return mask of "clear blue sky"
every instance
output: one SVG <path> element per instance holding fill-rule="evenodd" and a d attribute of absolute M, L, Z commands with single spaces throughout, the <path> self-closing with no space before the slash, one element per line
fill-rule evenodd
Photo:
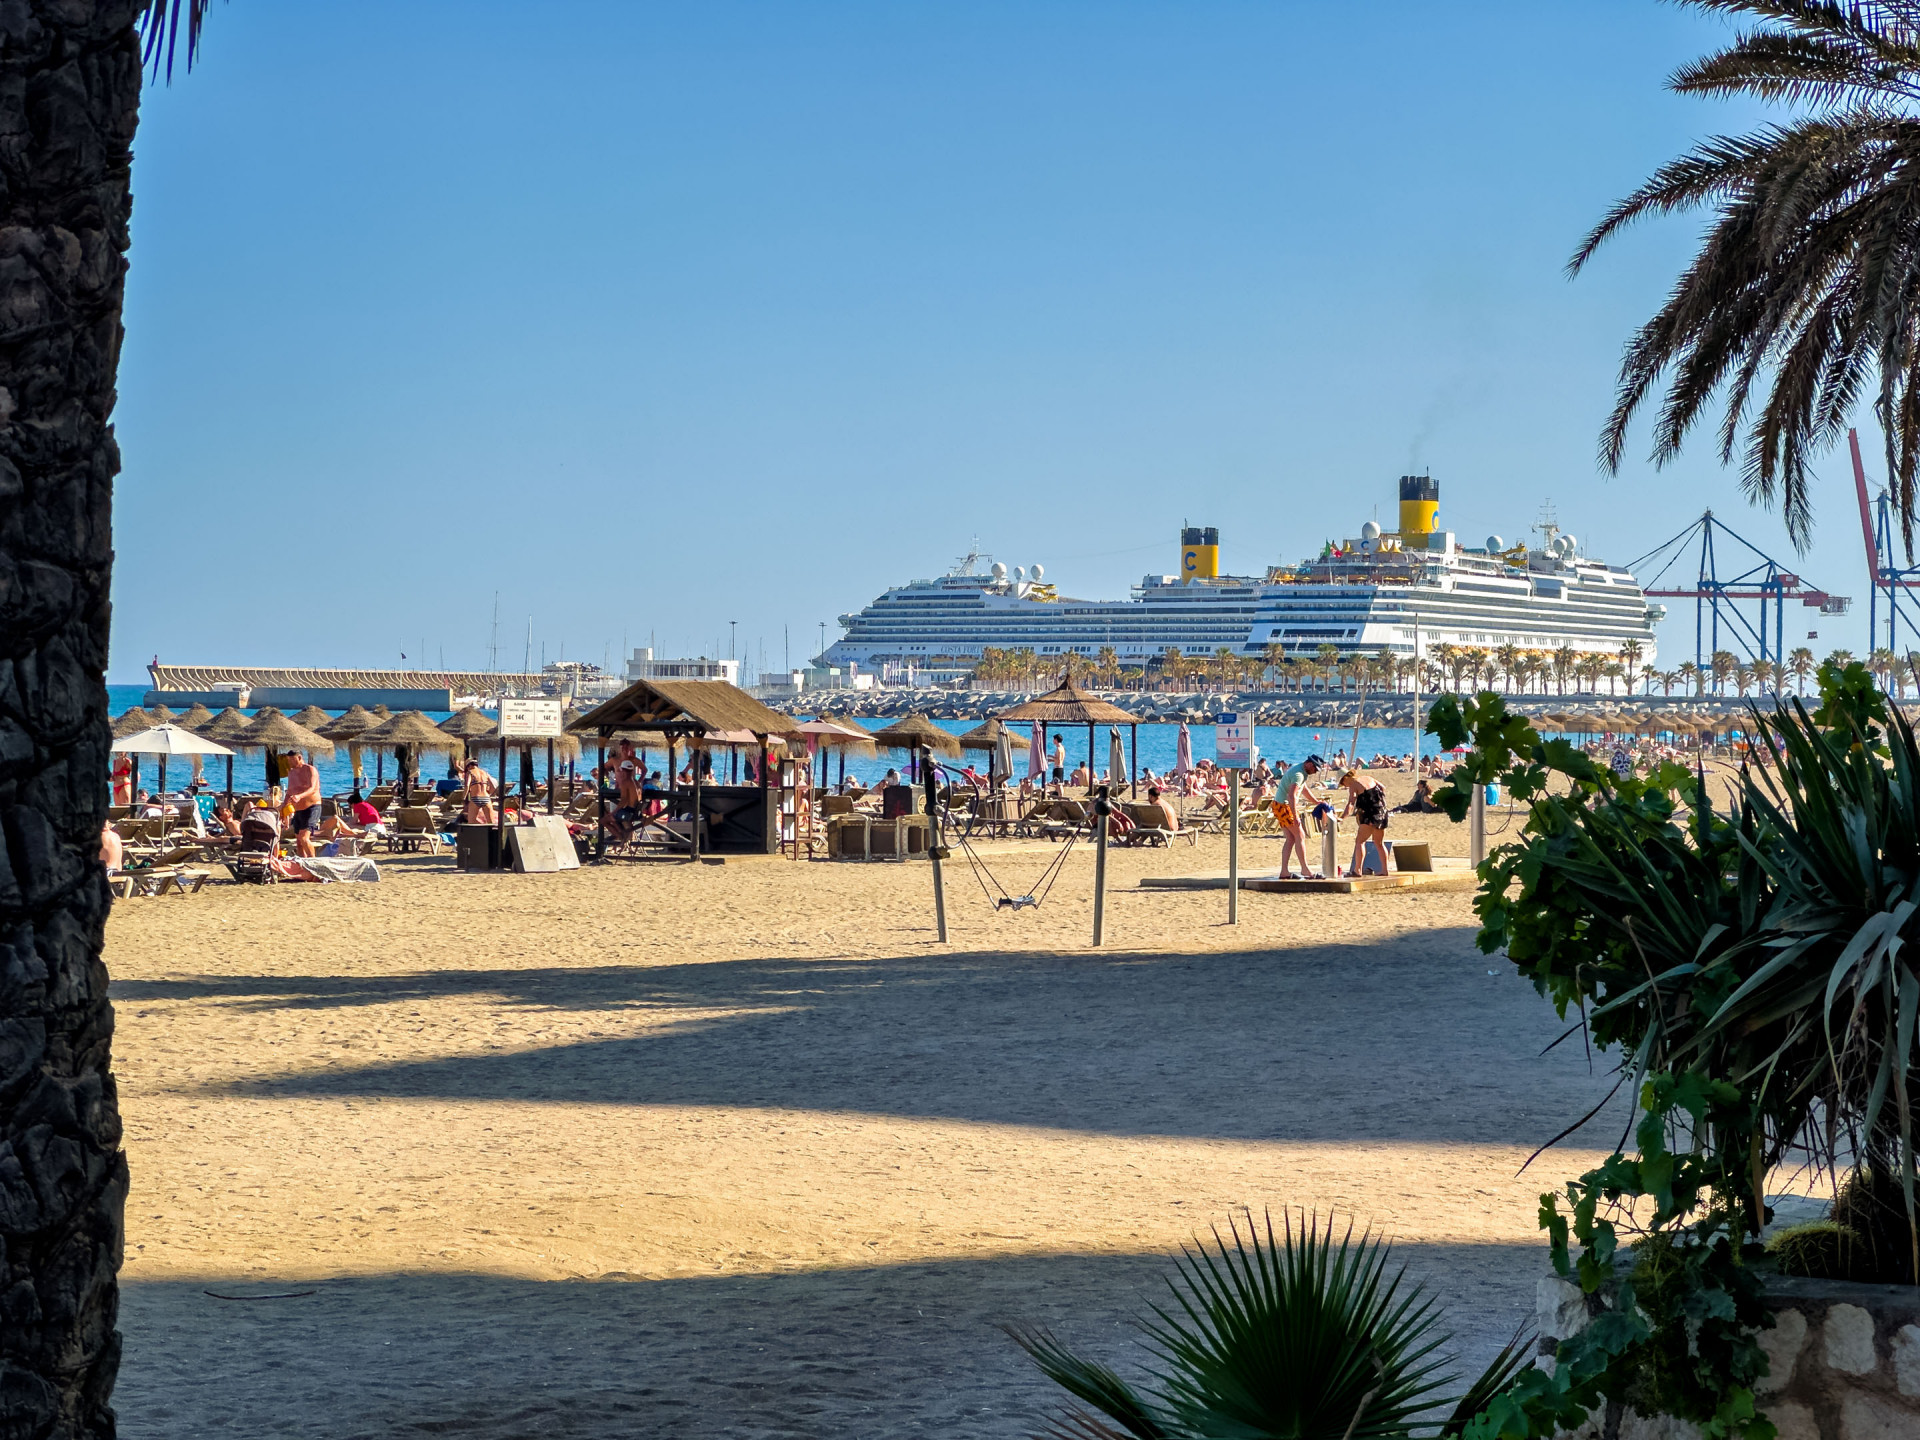
<path fill-rule="evenodd" d="M 1630 560 L 1711 506 L 1762 545 L 1790 554 L 1776 516 L 1750 511 L 1706 444 L 1662 473 L 1641 458 L 1606 480 L 1592 458 L 1622 342 L 1662 297 L 1700 225 L 1690 219 L 1639 231 L 1570 283 L 1564 258 L 1606 204 L 1695 137 L 1752 123 L 1756 112 L 1666 96 L 1665 74 L 1727 33 L 1717 22 L 1652 0 L 1544 4 L 1019 3 L 329 4 L 235 2 L 213 9 L 200 66 L 145 98 L 120 396 L 113 679 L 141 680 L 147 658 L 210 663 L 486 666 L 496 590 L 502 669 L 520 665 L 531 614 L 535 653 L 599 661 L 625 644 L 710 654 L 738 620 L 741 655 L 800 662 L 835 616 L 980 544 L 1010 564 L 1041 561 L 1067 594 L 1107 597 L 1174 562 L 1180 523 L 1219 525 L 1228 567 L 1250 572 L 1392 515 L 1398 474 L 1430 467 L 1456 532 L 1520 536 L 1547 497 L 1595 555 Z M 1856 598 L 1857 617 L 1822 624 L 1818 649 L 1865 644 L 1865 564 L 1843 451 L 1823 469 L 1808 579 Z M 1691 652 L 1691 609 L 1663 627 L 1669 663 Z"/>

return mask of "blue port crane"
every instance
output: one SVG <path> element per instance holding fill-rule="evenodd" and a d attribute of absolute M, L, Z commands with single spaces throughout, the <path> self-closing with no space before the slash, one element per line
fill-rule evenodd
<path fill-rule="evenodd" d="M 1871 500 L 1856 430 L 1849 430 L 1849 442 L 1870 579 L 1869 621 L 1868 640 L 1873 645 L 1883 609 L 1886 623 L 1886 648 L 1897 655 L 1899 627 L 1903 621 L 1920 642 L 1920 601 L 1908 592 L 1920 585 L 1920 566 L 1901 567 L 1893 564 L 1893 504 L 1887 489 L 1882 487 Z"/>
<path fill-rule="evenodd" d="M 1821 615 L 1846 614 L 1852 600 L 1816 589 L 1707 511 L 1683 530 L 1626 567 L 1642 581 L 1643 594 L 1650 598 L 1691 599 L 1695 602 L 1695 665 L 1706 671 L 1712 655 L 1723 648 L 1745 653 L 1750 660 L 1782 665 L 1787 657 L 1785 619 L 1790 604 L 1817 609 Z M 1669 571 L 1697 556 L 1695 583 L 1684 586 L 1685 569 L 1669 580 Z M 1730 575 L 1721 575 L 1722 560 L 1744 567 Z"/>

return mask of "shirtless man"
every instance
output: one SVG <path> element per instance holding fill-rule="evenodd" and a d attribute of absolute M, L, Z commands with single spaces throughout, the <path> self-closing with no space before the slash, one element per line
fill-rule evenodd
<path fill-rule="evenodd" d="M 312 835 L 318 824 L 321 797 L 318 770 L 302 751 L 289 751 L 287 757 L 289 764 L 286 772 L 287 802 L 292 808 L 292 826 L 298 855 L 312 858 L 316 853 Z"/>

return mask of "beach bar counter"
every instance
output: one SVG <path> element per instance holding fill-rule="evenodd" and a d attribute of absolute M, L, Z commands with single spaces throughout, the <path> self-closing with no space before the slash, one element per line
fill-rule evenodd
<path fill-rule="evenodd" d="M 643 800 L 664 805 L 665 813 L 648 822 L 656 832 L 685 836 L 681 851 L 698 860 L 702 855 L 780 854 L 780 790 L 770 779 L 769 745 L 793 733 L 795 721 L 768 708 L 730 683 L 718 680 L 688 681 L 640 680 L 570 723 L 566 729 L 584 742 L 598 743 L 601 811 L 595 854 L 604 857 L 606 846 L 605 811 L 615 793 L 604 777 L 606 750 L 620 738 L 667 752 L 666 785 L 644 789 Z M 725 746 L 757 752 L 755 784 L 703 783 L 700 763 L 693 764 L 694 783 L 681 785 L 675 778 L 681 751 Z"/>

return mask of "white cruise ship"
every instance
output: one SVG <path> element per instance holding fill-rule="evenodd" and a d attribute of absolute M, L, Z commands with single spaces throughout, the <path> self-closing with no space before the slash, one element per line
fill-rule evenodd
<path fill-rule="evenodd" d="M 1297 565 L 1272 567 L 1263 577 L 1219 575 L 1217 530 L 1184 529 L 1179 575 L 1146 575 L 1125 601 L 1078 600 L 1058 595 L 1037 564 L 1029 574 L 996 563 L 983 575 L 969 561 L 946 575 L 889 589 L 858 613 L 839 616 L 844 632 L 819 662 L 873 669 L 908 666 L 932 673 L 970 667 L 986 649 L 1029 649 L 1041 657 L 1075 655 L 1091 658 L 1110 647 L 1124 665 L 1141 666 L 1175 648 L 1188 655 L 1209 656 L 1224 648 L 1248 657 L 1264 656 L 1274 644 L 1290 654 L 1311 654 L 1330 643 L 1343 652 L 1412 654 L 1417 640 L 1423 655 L 1440 645 L 1549 651 L 1564 647 L 1616 657 L 1628 641 L 1639 642 L 1641 663 L 1652 664 L 1656 651 L 1652 627 L 1665 610 L 1647 602 L 1630 572 L 1580 555 L 1576 538 L 1543 521 L 1537 544 L 1510 544 L 1495 535 L 1474 549 L 1437 527 L 1438 488 L 1429 476 L 1400 479 L 1400 525 L 1390 532 L 1369 521 L 1358 536 Z"/>

